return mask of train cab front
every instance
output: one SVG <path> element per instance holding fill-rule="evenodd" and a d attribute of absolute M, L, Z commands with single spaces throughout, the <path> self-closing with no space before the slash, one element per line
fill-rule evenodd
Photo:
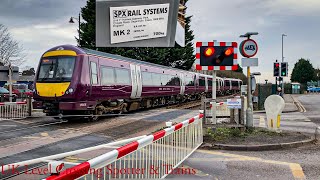
<path fill-rule="evenodd" d="M 76 92 L 77 77 L 76 73 L 77 61 L 77 52 L 72 50 L 66 50 L 63 48 L 56 50 L 50 50 L 43 54 L 41 58 L 39 66 L 37 72 L 35 86 L 35 93 L 34 97 L 36 101 L 41 101 L 41 107 L 47 115 L 57 115 L 61 113 L 60 105 L 62 101 L 63 102 L 74 101 Z"/>

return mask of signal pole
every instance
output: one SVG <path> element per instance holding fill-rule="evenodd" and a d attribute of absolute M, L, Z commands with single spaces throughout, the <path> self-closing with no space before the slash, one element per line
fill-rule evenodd
<path fill-rule="evenodd" d="M 282 62 L 284 62 L 284 57 L 283 48 L 284 50 L 283 46 L 283 42 L 284 36 L 288 36 L 284 34 L 282 34 Z M 284 76 L 282 79 L 282 89 L 281 87 L 282 91 L 282 95 L 284 95 Z"/>

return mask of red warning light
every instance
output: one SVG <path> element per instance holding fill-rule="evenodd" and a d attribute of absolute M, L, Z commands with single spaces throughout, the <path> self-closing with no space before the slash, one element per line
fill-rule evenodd
<path fill-rule="evenodd" d="M 278 68 L 280 65 L 280 63 L 275 63 L 276 67 Z"/>
<path fill-rule="evenodd" d="M 213 55 L 215 51 L 216 50 L 212 47 L 208 47 L 207 50 L 206 48 L 204 53 L 206 57 L 207 56 L 208 57 Z"/>
<path fill-rule="evenodd" d="M 233 48 L 229 47 L 231 48 L 227 48 L 225 51 L 225 55 L 227 56 L 231 56 L 229 55 L 233 54 Z"/>

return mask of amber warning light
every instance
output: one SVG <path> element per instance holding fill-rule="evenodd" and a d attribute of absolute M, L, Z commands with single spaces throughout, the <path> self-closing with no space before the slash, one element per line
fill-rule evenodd
<path fill-rule="evenodd" d="M 215 51 L 216 50 L 212 47 L 208 47 L 205 51 L 205 53 L 204 53 L 206 57 L 209 57 L 213 55 Z"/>
<path fill-rule="evenodd" d="M 225 55 L 228 56 L 229 56 L 233 54 L 233 48 L 229 47 L 231 48 L 227 48 L 225 51 Z"/>

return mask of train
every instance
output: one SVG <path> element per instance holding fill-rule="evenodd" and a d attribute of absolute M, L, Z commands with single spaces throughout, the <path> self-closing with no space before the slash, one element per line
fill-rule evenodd
<path fill-rule="evenodd" d="M 51 48 L 42 55 L 36 72 L 34 97 L 35 101 L 34 108 L 42 108 L 44 113 L 49 116 L 65 115 L 81 115 L 92 120 L 96 120 L 98 116 L 107 113 L 124 113 L 143 108 L 148 108 L 179 103 L 199 99 L 203 96 L 211 97 L 212 91 L 212 76 L 178 69 L 116 55 L 80 47 L 69 45 L 62 45 Z M 225 95 L 239 92 L 243 81 L 239 79 L 217 77 L 216 86 L 218 95 Z"/>

